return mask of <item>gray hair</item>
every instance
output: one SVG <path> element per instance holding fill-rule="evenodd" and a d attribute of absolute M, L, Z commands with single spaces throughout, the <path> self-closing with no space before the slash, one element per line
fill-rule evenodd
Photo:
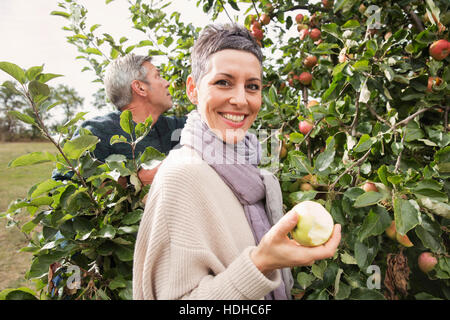
<path fill-rule="evenodd" d="M 224 24 L 208 25 L 201 33 L 195 43 L 191 55 L 191 73 L 194 80 L 198 83 L 207 71 L 209 66 L 209 57 L 216 52 L 228 49 L 232 49 L 245 51 L 254 54 L 262 66 L 263 55 L 260 47 L 253 36 L 251 34 L 246 28 L 233 23 L 234 24 Z"/>
<path fill-rule="evenodd" d="M 137 55 L 131 53 L 116 59 L 109 64 L 105 72 L 104 83 L 107 97 L 119 110 L 128 105 L 132 99 L 132 93 L 131 84 L 133 80 L 146 81 L 147 70 L 143 65 L 144 62 L 151 62 L 151 57 L 147 56 Z"/>

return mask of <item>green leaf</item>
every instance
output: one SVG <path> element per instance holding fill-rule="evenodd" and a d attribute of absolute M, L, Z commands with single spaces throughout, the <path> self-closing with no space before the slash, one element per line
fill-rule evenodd
<path fill-rule="evenodd" d="M 357 153 L 358 153 L 366 151 L 371 148 L 371 147 L 375 142 L 376 144 L 376 139 L 371 137 L 367 134 L 363 134 L 360 139 L 358 143 L 354 149 L 352 150 Z"/>
<path fill-rule="evenodd" d="M 370 191 L 362 194 L 356 198 L 354 205 L 354 207 L 359 208 L 373 205 L 375 204 L 383 198 L 383 196 L 380 192 Z"/>
<path fill-rule="evenodd" d="M 418 196 L 418 201 L 420 205 L 432 211 L 432 213 L 439 215 L 447 219 L 450 219 L 450 205 L 446 203 L 441 202 L 431 199 L 427 197 L 423 197 L 419 195 Z"/>
<path fill-rule="evenodd" d="M 18 111 L 9 111 L 8 114 L 24 122 L 32 125 L 36 125 L 36 123 L 34 119 L 30 116 L 26 114 L 22 113 Z"/>
<path fill-rule="evenodd" d="M 360 27 L 360 24 L 358 20 L 349 20 L 340 28 L 345 29 L 354 29 Z"/>
<path fill-rule="evenodd" d="M 127 286 L 127 282 L 122 276 L 118 276 L 112 280 L 109 284 L 109 288 L 112 290 L 114 290 L 118 288 L 126 288 Z"/>
<path fill-rule="evenodd" d="M 0 292 L 0 300 L 38 300 L 34 291 L 28 288 L 24 287 L 19 287 L 21 288 L 13 289 L 6 289 Z"/>
<path fill-rule="evenodd" d="M 361 242 L 356 242 L 354 248 L 355 254 L 355 258 L 359 267 L 359 268 L 363 269 L 365 266 L 367 262 L 368 258 L 368 247 L 364 244 Z"/>
<path fill-rule="evenodd" d="M 61 16 L 65 18 L 70 18 L 71 15 L 68 13 L 60 11 L 51 11 L 50 15 Z"/>
<path fill-rule="evenodd" d="M 111 225 L 107 225 L 103 227 L 102 227 L 99 232 L 98 231 L 97 237 L 111 239 L 115 238 L 116 232 L 115 228 Z"/>
<path fill-rule="evenodd" d="M 61 129 L 63 129 L 67 128 L 71 126 L 77 122 L 82 119 L 84 120 L 84 116 L 89 112 L 79 112 L 71 119 L 64 124 Z"/>
<path fill-rule="evenodd" d="M 99 142 L 99 140 L 96 136 L 88 135 L 84 135 L 68 141 L 64 144 L 63 151 L 68 158 L 71 159 L 79 159 L 82 154 L 89 149 L 94 146 Z"/>
<path fill-rule="evenodd" d="M 391 222 L 391 218 L 390 218 L 389 214 L 384 207 L 377 206 L 375 210 L 370 210 L 369 214 L 365 218 L 361 227 L 358 233 L 358 237 L 359 241 L 362 241 L 368 237 L 373 236 L 380 235 L 384 232 L 386 228 L 390 226 Z"/>
<path fill-rule="evenodd" d="M 334 159 L 335 155 L 335 151 L 334 144 L 335 146 L 334 138 L 332 138 L 332 139 L 327 146 L 324 152 L 320 153 L 315 162 L 315 167 L 319 172 L 322 171 L 326 170 L 330 166 Z"/>
<path fill-rule="evenodd" d="M 34 152 L 19 157 L 11 161 L 8 165 L 8 167 L 12 168 L 21 166 L 32 165 L 46 162 L 55 161 L 56 161 L 56 157 L 50 153 L 48 152 Z"/>
<path fill-rule="evenodd" d="M 120 125 L 122 129 L 123 130 L 131 136 L 132 132 L 134 132 L 134 124 L 131 111 L 127 110 L 126 110 L 122 112 L 120 116 Z"/>
<path fill-rule="evenodd" d="M 62 77 L 63 75 L 49 73 L 43 74 L 42 73 L 38 76 L 37 80 L 42 83 L 45 83 L 53 79 L 58 77 Z"/>
<path fill-rule="evenodd" d="M 380 292 L 374 289 L 362 288 L 357 288 L 353 290 L 352 291 L 349 297 L 350 300 L 385 300 L 385 299 L 384 295 Z"/>
<path fill-rule="evenodd" d="M 312 283 L 316 278 L 312 275 L 304 272 L 300 272 L 297 276 L 297 281 L 301 288 L 304 289 L 305 289 L 311 285 Z"/>
<path fill-rule="evenodd" d="M 34 80 L 29 83 L 28 88 L 33 98 L 40 97 L 46 97 L 50 95 L 50 90 L 48 86 L 47 85 L 36 80 Z"/>
<path fill-rule="evenodd" d="M 17 65 L 13 63 L 2 61 L 0 63 L 0 69 L 7 73 L 15 79 L 22 84 L 23 84 L 27 81 L 26 76 L 24 70 Z"/>
<path fill-rule="evenodd" d="M 36 66 L 29 68 L 25 73 L 27 79 L 31 81 L 36 79 L 36 78 L 43 70 L 43 66 Z"/>
<path fill-rule="evenodd" d="M 326 260 L 322 260 L 319 262 L 317 262 L 313 264 L 311 270 L 314 276 L 318 278 L 323 280 L 323 276 L 325 271 L 327 267 L 327 262 Z"/>
<path fill-rule="evenodd" d="M 48 192 L 53 189 L 62 185 L 63 185 L 63 183 L 59 181 L 56 181 L 52 179 L 48 179 L 39 184 L 33 192 L 32 191 L 31 197 L 34 198 L 44 193 Z"/>
<path fill-rule="evenodd" d="M 420 209 L 417 203 L 413 200 L 405 200 L 399 197 L 395 197 L 394 202 L 394 215 L 395 219 L 396 229 L 399 234 L 404 235 L 410 230 L 414 228 L 417 225 L 421 223 Z"/>
<path fill-rule="evenodd" d="M 387 177 L 388 173 L 387 166 L 383 164 L 377 171 L 378 177 L 379 177 L 381 182 L 385 185 L 388 185 Z"/>
<path fill-rule="evenodd" d="M 302 191 L 294 192 L 289 194 L 289 199 L 291 203 L 299 203 L 303 201 L 312 200 L 314 200 L 318 192 L 313 190 L 309 190 L 311 191 Z"/>
<path fill-rule="evenodd" d="M 98 49 L 89 47 L 90 48 L 87 48 L 83 51 L 89 54 L 93 54 L 101 56 L 102 54 Z"/>
<path fill-rule="evenodd" d="M 433 221 L 427 217 L 425 217 L 420 225 L 415 228 L 415 232 L 418 237 L 421 241 L 424 246 L 429 249 L 438 254 L 445 253 L 445 247 L 442 242 L 441 237 L 442 231 L 438 223 Z"/>
<path fill-rule="evenodd" d="M 116 243 L 116 247 L 114 251 L 114 252 L 121 261 L 132 261 L 133 259 L 133 255 L 134 251 L 133 248 L 127 247 L 129 246 L 117 245 Z"/>
<path fill-rule="evenodd" d="M 356 265 L 357 263 L 356 259 L 348 253 L 344 251 L 345 252 L 340 254 L 340 258 L 342 262 L 342 263 L 347 264 L 352 264 Z"/>
<path fill-rule="evenodd" d="M 119 135 L 115 135 L 111 137 L 110 142 L 111 145 L 118 143 L 128 143 L 128 140 L 123 136 Z"/>

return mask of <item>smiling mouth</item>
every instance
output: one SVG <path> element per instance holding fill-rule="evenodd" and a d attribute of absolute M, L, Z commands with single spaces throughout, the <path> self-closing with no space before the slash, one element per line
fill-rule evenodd
<path fill-rule="evenodd" d="M 240 123 L 245 119 L 246 115 L 240 114 L 242 115 L 238 115 L 227 113 L 219 113 L 222 117 L 226 119 L 235 123 Z"/>

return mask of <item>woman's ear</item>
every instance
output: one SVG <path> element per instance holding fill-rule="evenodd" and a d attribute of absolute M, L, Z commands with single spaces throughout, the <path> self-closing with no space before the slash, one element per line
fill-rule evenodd
<path fill-rule="evenodd" d="M 192 103 L 196 105 L 198 104 L 198 97 L 197 88 L 194 80 L 192 76 L 193 75 L 189 75 L 186 82 L 186 93 L 188 97 L 191 102 Z"/>

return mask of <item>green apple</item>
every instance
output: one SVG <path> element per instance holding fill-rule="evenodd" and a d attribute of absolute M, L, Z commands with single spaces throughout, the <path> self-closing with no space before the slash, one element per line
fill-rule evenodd
<path fill-rule="evenodd" d="M 304 201 L 294 206 L 293 210 L 298 213 L 298 220 L 297 225 L 291 232 L 292 236 L 300 245 L 312 247 L 321 245 L 328 241 L 332 233 L 334 227 L 334 223 L 331 215 L 320 203 L 313 201 Z"/>

